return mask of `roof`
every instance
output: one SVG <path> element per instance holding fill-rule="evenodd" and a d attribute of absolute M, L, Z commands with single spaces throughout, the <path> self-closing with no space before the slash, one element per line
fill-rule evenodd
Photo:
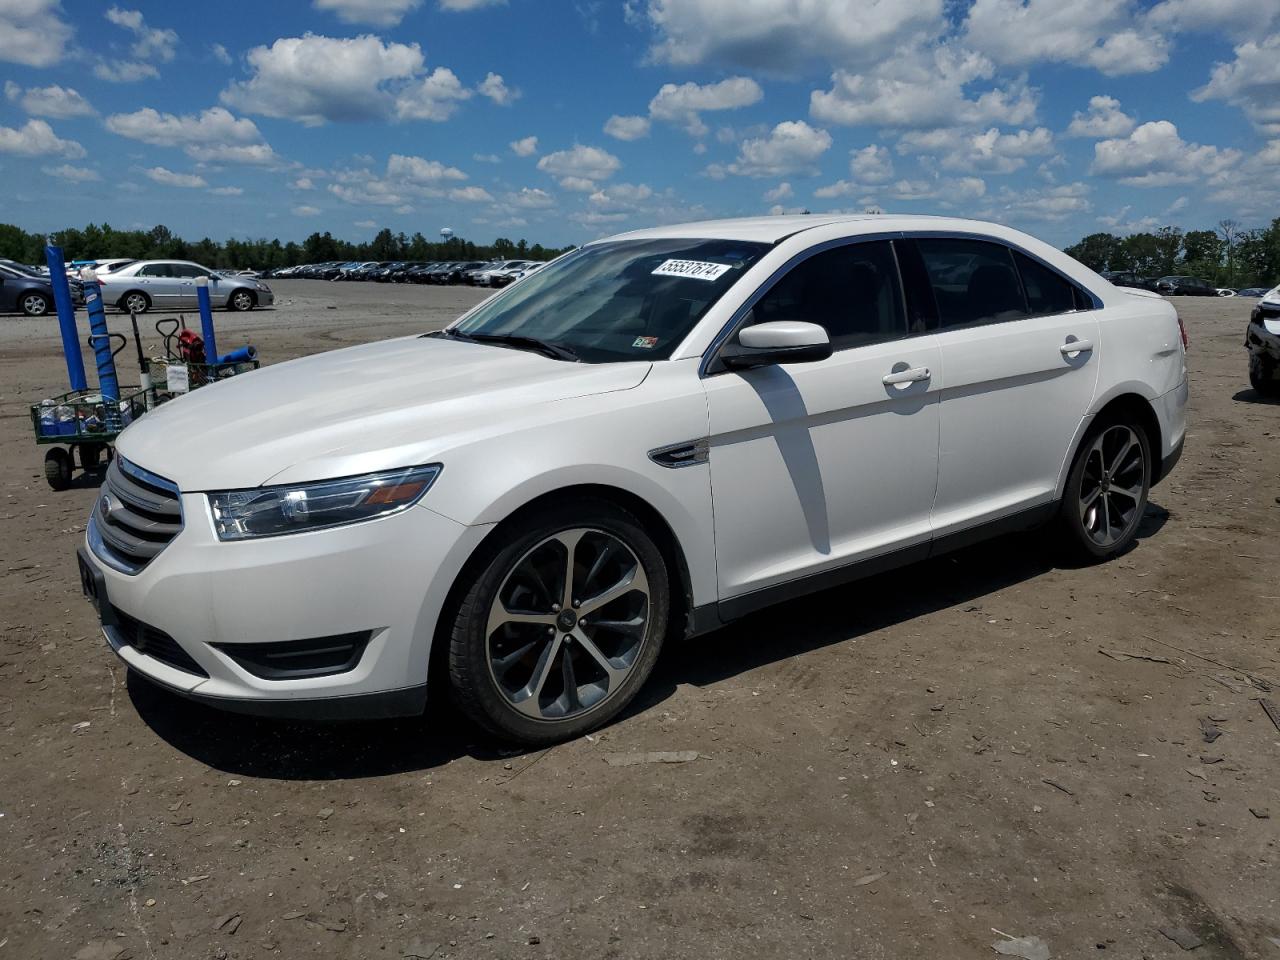
<path fill-rule="evenodd" d="M 967 219 L 918 215 L 878 214 L 809 214 L 805 215 L 770 216 L 702 221 L 631 231 L 607 239 L 689 238 L 739 240 L 772 243 L 802 231 L 835 224 L 867 224 L 873 231 L 929 228 L 971 231 L 978 227 L 985 229 L 992 226 Z"/>

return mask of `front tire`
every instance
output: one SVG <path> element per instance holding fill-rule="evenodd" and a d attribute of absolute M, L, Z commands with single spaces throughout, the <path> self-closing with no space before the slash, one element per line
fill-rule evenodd
<path fill-rule="evenodd" d="M 230 310 L 241 312 L 252 310 L 255 305 L 255 298 L 251 293 L 245 290 L 237 290 L 232 293 L 228 299 L 227 305 Z"/>
<path fill-rule="evenodd" d="M 667 629 L 670 606 L 668 572 L 660 550 L 633 515 L 607 500 L 585 499 L 546 510 L 517 521 L 485 562 L 458 607 L 450 638 L 449 673 L 455 696 L 462 709 L 482 728 L 502 739 L 530 745 L 546 745 L 579 736 L 608 722 L 630 702 L 653 670 Z"/>
<path fill-rule="evenodd" d="M 1058 518 L 1064 547 L 1073 559 L 1087 563 L 1097 563 L 1112 559 L 1127 550 L 1134 541 L 1146 507 L 1152 474 L 1150 441 L 1142 424 L 1110 416 L 1094 424 L 1081 445 L 1069 474 Z"/>
<path fill-rule="evenodd" d="M 1249 359 L 1249 382 L 1256 392 L 1263 396 L 1269 397 L 1280 396 L 1280 380 L 1277 376 L 1278 372 L 1274 363 L 1270 363 L 1264 358 L 1256 354 L 1251 353 Z"/>
<path fill-rule="evenodd" d="M 20 304 L 23 314 L 29 317 L 39 317 L 47 315 L 51 309 L 51 303 L 48 297 L 40 293 L 26 293 L 21 298 Z"/>

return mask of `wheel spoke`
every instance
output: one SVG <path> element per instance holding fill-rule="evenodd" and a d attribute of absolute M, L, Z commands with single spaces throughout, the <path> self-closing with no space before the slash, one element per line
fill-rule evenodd
<path fill-rule="evenodd" d="M 646 622 L 646 617 L 641 614 L 626 620 L 602 620 L 596 619 L 588 622 L 584 622 L 584 626 L 588 626 L 592 629 L 608 629 L 627 634 L 636 634 L 641 632 Z"/>
<path fill-rule="evenodd" d="M 586 531 L 582 530 L 571 530 L 556 535 L 554 539 L 558 541 L 564 548 L 566 552 L 566 566 L 562 586 L 562 596 L 559 601 L 561 608 L 571 608 L 573 600 L 575 557 L 578 544 Z"/>
<path fill-rule="evenodd" d="M 572 713 L 581 709 L 582 705 L 573 664 L 573 657 L 570 649 L 565 647 L 561 658 L 563 687 L 564 687 L 567 708 L 566 713 Z"/>
<path fill-rule="evenodd" d="M 1102 507 L 1103 524 L 1102 531 L 1104 543 L 1111 539 L 1111 518 L 1109 501 L 1109 497 L 1104 496 L 1099 499 Z"/>
<path fill-rule="evenodd" d="M 542 713 L 540 705 L 541 692 L 551 672 L 562 645 L 561 636 L 557 633 L 543 650 L 535 667 L 529 683 L 517 696 L 514 706 L 521 712 L 534 717 L 540 717 Z"/>
<path fill-rule="evenodd" d="M 1139 502 L 1142 490 L 1141 486 L 1127 487 L 1113 486 L 1110 489 L 1110 494 L 1114 496 L 1120 496 L 1129 500 L 1136 504 Z"/>
<path fill-rule="evenodd" d="M 511 668 L 540 643 L 550 644 L 550 638 L 540 638 L 531 641 L 518 648 L 505 656 L 492 658 L 492 663 L 495 674 L 501 679 Z"/>
<path fill-rule="evenodd" d="M 619 668 L 610 661 L 593 641 L 580 629 L 575 629 L 573 633 L 575 640 L 599 665 L 606 673 L 609 679 L 609 687 L 612 691 L 627 672 L 626 668 Z"/>
<path fill-rule="evenodd" d="M 1132 432 L 1125 429 L 1125 435 L 1126 439 L 1123 448 L 1113 459 L 1110 472 L 1113 476 L 1118 471 L 1130 453 L 1137 445 L 1137 441 Z M 1104 469 L 1106 469 L 1105 454 L 1103 454 Z"/>
<path fill-rule="evenodd" d="M 583 601 L 580 606 L 580 614 L 584 615 L 602 607 L 616 599 L 634 591 L 648 592 L 647 580 L 643 571 L 637 563 L 618 583 Z"/>
<path fill-rule="evenodd" d="M 487 630 L 490 636 L 500 627 L 508 623 L 554 625 L 555 619 L 555 613 L 542 613 L 516 612 L 507 610 L 500 600 L 495 603 L 490 615 Z"/>
<path fill-rule="evenodd" d="M 1097 484 L 1090 493 L 1081 498 L 1081 505 L 1086 508 L 1093 504 L 1102 492 L 1102 488 L 1100 484 Z"/>

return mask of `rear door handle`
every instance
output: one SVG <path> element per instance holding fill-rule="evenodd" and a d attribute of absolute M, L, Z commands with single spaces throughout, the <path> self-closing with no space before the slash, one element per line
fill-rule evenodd
<path fill-rule="evenodd" d="M 1069 356 L 1081 353 L 1090 352 L 1094 349 L 1091 341 L 1083 340 L 1073 340 L 1065 343 L 1060 347 L 1060 353 L 1064 356 Z"/>
<path fill-rule="evenodd" d="M 915 367 L 889 373 L 882 378 L 882 382 L 886 385 L 896 385 L 930 380 L 931 374 L 928 367 Z"/>

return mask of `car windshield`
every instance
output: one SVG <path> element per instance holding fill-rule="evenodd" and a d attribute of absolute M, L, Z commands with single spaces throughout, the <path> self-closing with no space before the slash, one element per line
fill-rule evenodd
<path fill-rule="evenodd" d="M 530 338 L 568 348 L 585 362 L 666 359 L 708 310 L 770 248 L 767 244 L 738 241 L 667 238 L 610 242 L 585 247 L 541 269 L 482 306 L 452 330 L 464 335 Z"/>

